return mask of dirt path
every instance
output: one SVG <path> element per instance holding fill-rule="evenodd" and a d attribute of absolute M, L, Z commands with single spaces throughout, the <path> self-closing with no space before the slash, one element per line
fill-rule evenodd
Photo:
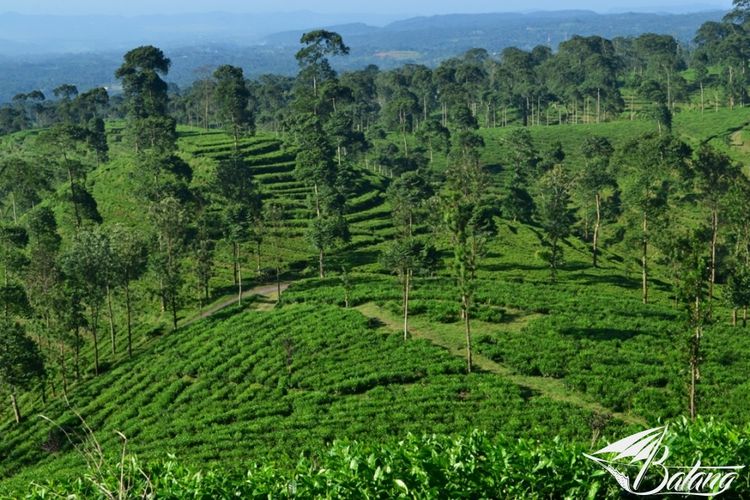
<path fill-rule="evenodd" d="M 235 296 L 221 302 L 214 304 L 200 312 L 199 314 L 183 321 L 180 325 L 182 327 L 192 324 L 201 319 L 209 317 L 220 311 L 237 303 L 237 297 Z M 259 285 L 243 292 L 242 297 L 243 299 L 255 296 L 262 296 L 270 300 L 276 300 L 277 290 L 277 283 Z M 290 286 L 290 282 L 281 282 L 280 289 L 282 293 Z"/>
<path fill-rule="evenodd" d="M 544 377 L 530 376 L 517 374 L 509 367 L 475 352 L 473 356 L 473 364 L 482 370 L 497 374 L 518 385 L 554 400 L 567 403 L 602 414 L 610 414 L 615 418 L 629 424 L 646 425 L 646 421 L 639 417 L 628 414 L 614 412 L 597 403 L 590 400 L 583 394 L 567 388 L 561 380 Z M 374 303 L 367 303 L 355 308 L 367 317 L 379 320 L 390 329 L 403 332 L 403 324 L 401 319 Z M 438 333 L 427 330 L 421 327 L 416 329 L 410 326 L 410 333 L 412 337 L 426 339 L 434 344 L 447 349 L 453 355 L 465 357 L 466 353 L 464 348 L 456 347 L 455 343 Z"/>

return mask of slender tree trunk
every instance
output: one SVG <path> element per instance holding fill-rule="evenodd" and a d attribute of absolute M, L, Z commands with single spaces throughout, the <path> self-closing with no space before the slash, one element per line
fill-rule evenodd
<path fill-rule="evenodd" d="M 110 331 L 111 346 L 113 355 L 116 354 L 116 334 L 115 330 L 113 310 L 112 301 L 112 295 L 109 283 L 106 288 L 107 299 L 108 309 L 108 315 Z"/>
<path fill-rule="evenodd" d="M 173 331 L 177 330 L 178 326 L 177 305 L 175 294 L 173 293 L 170 301 L 171 303 L 172 316 L 173 324 Z"/>
<path fill-rule="evenodd" d="M 75 186 L 73 178 L 72 170 L 68 164 L 67 170 L 68 174 L 69 185 L 71 193 L 71 197 L 74 209 L 75 218 L 76 222 L 76 229 L 79 229 L 81 225 L 81 217 L 79 211 L 77 199 L 75 191 Z M 67 158 L 65 161 L 67 162 Z"/>
<path fill-rule="evenodd" d="M 59 343 L 60 353 L 60 364 L 61 374 L 63 386 L 63 394 L 67 397 L 68 383 L 67 378 L 65 357 L 64 342 L 60 341 Z"/>
<path fill-rule="evenodd" d="M 20 424 L 21 420 L 21 415 L 17 400 L 15 388 L 11 389 L 11 402 L 14 415 L 16 424 Z"/>
<path fill-rule="evenodd" d="M 690 415 L 691 420 L 695 420 L 696 416 L 696 395 L 697 375 L 695 363 L 691 358 L 691 376 L 689 409 Z"/>
<path fill-rule="evenodd" d="M 319 189 L 317 183 L 314 183 L 314 192 L 315 200 L 316 216 L 319 220 L 321 217 L 321 211 L 319 195 Z"/>
<path fill-rule="evenodd" d="M 735 327 L 737 326 L 738 312 L 737 308 L 733 306 L 732 311 L 732 326 Z"/>
<path fill-rule="evenodd" d="M 232 242 L 233 248 L 232 250 L 233 254 L 233 278 L 235 287 L 238 283 L 238 246 L 237 242 Z"/>
<path fill-rule="evenodd" d="M 700 369 L 699 365 L 700 361 L 700 351 L 701 329 L 701 325 L 696 325 L 694 329 L 694 335 L 692 340 L 690 361 L 691 375 L 689 408 L 691 420 L 695 420 L 697 413 L 696 388 L 700 377 Z M 699 313 L 699 298 L 696 296 L 695 307 L 696 320 Z"/>
<path fill-rule="evenodd" d="M 128 356 L 132 358 L 132 317 L 130 289 L 128 280 L 125 284 L 126 304 L 127 330 Z"/>
<path fill-rule="evenodd" d="M 257 274 L 261 274 L 261 242 L 257 240 L 256 245 L 256 266 Z"/>
<path fill-rule="evenodd" d="M 319 253 L 319 276 L 322 280 L 325 276 L 324 269 L 324 250 L 320 248 Z"/>
<path fill-rule="evenodd" d="M 11 191 L 12 210 L 13 216 L 13 221 L 15 225 L 17 222 L 17 217 L 16 200 L 14 191 Z"/>
<path fill-rule="evenodd" d="M 462 301 L 464 316 L 465 336 L 466 340 L 467 358 L 467 372 L 471 374 L 473 365 L 472 356 L 471 328 L 470 322 L 469 305 L 469 298 L 465 293 L 462 297 Z"/>
<path fill-rule="evenodd" d="M 595 197 L 596 213 L 596 217 L 593 232 L 593 267 L 597 268 L 598 248 L 598 240 L 601 221 L 601 198 L 600 193 L 597 192 Z"/>
<path fill-rule="evenodd" d="M 76 325 L 75 332 L 75 345 L 74 360 L 76 381 L 80 381 L 80 362 L 79 364 L 80 358 L 80 326 Z"/>
<path fill-rule="evenodd" d="M 409 304 L 409 295 L 411 283 L 410 281 L 411 275 L 411 270 L 406 270 L 404 277 L 403 305 L 404 321 L 403 326 L 404 340 L 407 340 L 409 335 L 408 330 Z"/>
<path fill-rule="evenodd" d="M 242 305 L 242 295 L 243 291 L 242 282 L 242 269 L 241 264 L 239 261 L 239 249 L 237 254 L 238 258 L 237 260 L 238 280 L 238 305 Z"/>
<path fill-rule="evenodd" d="M 552 241 L 551 276 L 551 280 L 554 284 L 557 280 L 558 258 L 559 248 L 558 244 L 558 240 L 555 236 Z"/>
<path fill-rule="evenodd" d="M 162 276 L 159 277 L 160 293 L 160 311 L 163 315 L 167 310 L 167 302 L 166 304 L 167 296 L 166 291 L 164 285 L 164 281 Z"/>
<path fill-rule="evenodd" d="M 648 245 L 647 228 L 648 230 L 647 222 L 647 218 L 645 213 L 643 217 L 642 254 L 642 293 L 643 303 L 646 304 L 648 303 L 648 274 L 647 259 Z"/>
<path fill-rule="evenodd" d="M 280 269 L 277 263 L 276 270 L 276 275 L 277 295 L 277 303 L 281 302 L 280 301 L 281 292 L 280 275 Z"/>
<path fill-rule="evenodd" d="M 93 338 L 94 344 L 95 366 L 95 375 L 99 375 L 99 360 L 98 337 L 97 331 L 98 327 L 98 311 L 92 313 L 92 320 L 91 331 Z"/>
<path fill-rule="evenodd" d="M 714 293 L 714 289 L 716 278 L 717 243 L 718 235 L 718 209 L 714 207 L 712 210 L 711 219 L 712 236 L 711 237 L 711 263 L 708 299 L 710 305 L 713 299 Z"/>

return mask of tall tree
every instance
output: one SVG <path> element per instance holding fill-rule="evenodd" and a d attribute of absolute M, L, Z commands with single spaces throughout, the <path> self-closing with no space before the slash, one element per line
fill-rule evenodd
<path fill-rule="evenodd" d="M 234 141 L 235 154 L 238 153 L 240 138 L 245 134 L 254 132 L 255 124 L 254 116 L 249 107 L 250 93 L 245 81 L 242 68 L 226 65 L 222 65 L 213 73 L 216 80 L 215 97 L 219 116 L 232 136 Z"/>
<path fill-rule="evenodd" d="M 143 275 L 146 270 L 148 259 L 148 242 L 135 230 L 121 224 L 116 224 L 107 231 L 111 248 L 111 261 L 110 269 L 112 273 L 112 285 L 122 289 L 125 295 L 127 343 L 128 357 L 132 356 L 132 312 L 133 306 L 132 283 Z M 114 337 L 112 341 L 114 346 Z"/>
<path fill-rule="evenodd" d="M 170 196 L 163 199 L 152 205 L 149 216 L 156 233 L 156 249 L 151 255 L 152 268 L 159 281 L 159 292 L 163 307 L 171 312 L 173 330 L 178 328 L 178 313 L 183 296 L 182 289 L 184 280 L 183 269 L 183 263 L 189 214 L 185 205 L 182 201 Z"/>
<path fill-rule="evenodd" d="M 69 201 L 73 208 L 74 224 L 79 230 L 85 221 L 92 221 L 99 224 L 102 220 L 95 200 L 86 187 L 86 176 L 92 165 L 88 160 L 92 150 L 89 141 L 90 133 L 86 128 L 75 125 L 58 125 L 39 134 L 37 141 L 37 146 L 51 161 L 57 174 L 65 177 L 68 185 L 68 191 Z"/>
<path fill-rule="evenodd" d="M 275 272 L 275 277 L 277 288 L 277 304 L 281 299 L 281 278 L 282 256 L 282 245 L 285 238 L 284 230 L 285 214 L 283 205 L 272 202 L 265 205 L 263 215 L 265 223 L 268 228 L 271 244 L 271 257 Z"/>
<path fill-rule="evenodd" d="M 552 282 L 556 281 L 557 273 L 563 258 L 563 251 L 560 245 L 561 241 L 570 235 L 575 216 L 570 206 L 570 195 L 571 179 L 559 163 L 548 172 L 540 179 L 539 202 L 538 201 L 540 223 L 545 232 L 546 242 L 550 249 L 546 254 L 550 266 Z"/>
<path fill-rule="evenodd" d="M 480 151 L 483 144 L 481 137 L 471 130 L 461 130 L 455 137 L 450 167 L 446 173 L 446 182 L 441 195 L 443 222 L 445 230 L 450 239 L 453 252 L 453 272 L 456 280 L 464 326 L 467 356 L 467 371 L 471 372 L 473 364 L 472 355 L 471 317 L 476 283 L 476 273 L 481 259 L 484 255 L 489 238 L 495 233 L 494 213 L 489 202 L 487 193 L 488 181 L 486 173 L 480 162 Z"/>
<path fill-rule="evenodd" d="M 262 200 L 250 169 L 239 155 L 234 154 L 230 158 L 219 163 L 213 182 L 215 191 L 223 202 L 222 210 L 225 233 L 228 241 L 232 244 L 234 276 L 235 283 L 238 287 L 238 302 L 241 302 L 242 290 L 241 262 L 240 257 L 242 243 L 248 240 L 252 221 L 261 216 Z"/>
<path fill-rule="evenodd" d="M 23 158 L 15 156 L 0 159 L 0 192 L 10 206 L 11 216 L 14 224 L 18 222 L 19 216 L 40 202 L 42 193 L 50 189 L 49 173 L 41 165 L 36 167 Z"/>
<path fill-rule="evenodd" d="M 388 198 L 392 208 L 392 218 L 394 226 L 397 230 L 397 236 L 388 246 L 381 256 L 381 262 L 384 267 L 394 272 L 398 277 L 401 284 L 404 340 L 408 339 L 409 299 L 415 273 L 429 267 L 431 257 L 434 253 L 431 248 L 415 236 L 415 226 L 424 219 L 426 202 L 434 193 L 432 187 L 427 180 L 427 172 L 409 172 L 396 179 L 388 189 Z"/>
<path fill-rule="evenodd" d="M 115 77 L 122 80 L 126 108 L 129 120 L 129 132 L 133 140 L 137 154 L 143 147 L 166 149 L 169 153 L 174 147 L 174 141 L 164 142 L 163 138 L 174 135 L 175 120 L 167 116 L 168 106 L 167 85 L 160 76 L 168 73 L 171 62 L 160 49 L 152 46 L 142 46 L 125 53 L 123 64 L 115 72 Z"/>
<path fill-rule="evenodd" d="M 703 145 L 697 150 L 695 159 L 692 164 L 694 170 L 697 187 L 704 205 L 708 209 L 710 220 L 711 235 L 710 240 L 710 274 L 708 292 L 708 298 L 709 306 L 713 298 L 717 272 L 717 251 L 720 227 L 722 223 L 721 214 L 722 200 L 726 195 L 730 187 L 741 173 L 728 156 L 715 150 L 711 146 Z"/>
<path fill-rule="evenodd" d="M 602 220 L 603 199 L 607 190 L 613 191 L 616 186 L 616 181 L 610 170 L 610 160 L 614 150 L 609 140 L 603 137 L 593 136 L 585 139 L 581 149 L 581 153 L 585 159 L 584 169 L 578 179 L 578 186 L 584 197 L 594 201 L 594 224 L 592 238 L 592 251 L 593 267 L 597 267 L 597 262 L 599 246 L 599 238 Z"/>
<path fill-rule="evenodd" d="M 34 380 L 44 376 L 44 368 L 43 359 L 36 344 L 27 336 L 23 327 L 15 322 L 5 319 L 0 322 L 0 386 L 6 389 L 9 393 L 16 423 L 20 423 L 22 416 L 17 400 L 17 390 L 29 389 Z"/>
<path fill-rule="evenodd" d="M 56 300 L 59 290 L 64 286 L 58 262 L 59 253 L 62 240 L 58 232 L 57 224 L 54 213 L 48 206 L 38 207 L 28 214 L 26 220 L 29 240 L 28 249 L 28 260 L 29 264 L 24 273 L 24 282 L 29 301 L 34 311 L 35 318 L 40 330 L 46 334 L 48 342 L 55 341 L 59 355 L 54 355 L 59 365 L 59 371 L 62 377 L 64 391 L 67 391 L 67 379 L 65 363 L 65 351 L 69 344 L 65 328 L 53 323 L 56 316 L 56 309 L 59 305 Z M 54 356 L 50 351 L 49 355 Z"/>
<path fill-rule="evenodd" d="M 643 303 L 648 303 L 649 249 L 652 228 L 664 214 L 674 179 L 687 169 L 687 162 L 691 153 L 689 146 L 670 135 L 648 134 L 627 143 L 618 153 L 618 163 L 624 166 L 629 175 L 623 186 L 623 193 L 625 205 L 634 217 L 641 248 L 642 286 Z"/>
<path fill-rule="evenodd" d="M 704 247 L 700 239 L 694 236 L 686 239 L 681 275 L 681 284 L 678 294 L 685 313 L 685 323 L 690 333 L 689 342 L 689 363 L 690 371 L 689 394 L 689 413 L 692 420 L 696 419 L 698 412 L 697 387 L 700 380 L 700 367 L 702 360 L 702 354 L 701 345 L 704 327 L 709 319 L 709 306 L 707 302 L 707 289 L 709 274 L 708 262 L 704 252 Z"/>
<path fill-rule="evenodd" d="M 62 257 L 62 265 L 63 269 L 77 290 L 88 312 L 89 317 L 88 326 L 94 343 L 94 374 L 99 375 L 100 362 L 98 330 L 101 310 L 107 294 L 107 287 L 111 278 L 111 248 L 109 239 L 105 233 L 98 228 L 80 231 L 70 246 Z"/>
<path fill-rule="evenodd" d="M 299 42 L 304 46 L 299 50 L 295 56 L 301 68 L 300 77 L 311 82 L 313 95 L 317 100 L 321 83 L 335 75 L 328 60 L 328 56 L 337 56 L 349 54 L 349 48 L 344 44 L 343 39 L 338 33 L 322 30 L 316 30 L 303 34 Z"/>
<path fill-rule="evenodd" d="M 312 209 L 314 217 L 308 228 L 308 238 L 318 253 L 319 275 L 322 279 L 325 274 L 325 253 L 338 240 L 345 240 L 349 238 L 348 226 L 344 217 L 345 199 L 340 189 L 339 177 L 343 170 L 338 168 L 334 158 L 334 151 L 323 130 L 319 118 L 312 115 L 300 116 L 295 126 L 294 135 L 297 149 L 295 175 L 300 180 L 312 188 Z"/>

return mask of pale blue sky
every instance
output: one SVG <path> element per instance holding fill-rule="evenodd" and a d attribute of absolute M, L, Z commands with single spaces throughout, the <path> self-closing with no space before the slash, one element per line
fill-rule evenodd
<path fill-rule="evenodd" d="M 11 11 L 27 14 L 113 14 L 128 15 L 151 14 L 170 14 L 213 11 L 242 12 L 277 12 L 307 10 L 325 13 L 366 13 L 394 15 L 425 15 L 451 13 L 501 12 L 516 11 L 579 9 L 587 9 L 605 12 L 629 10 L 648 11 L 668 11 L 675 12 L 705 10 L 715 8 L 728 9 L 731 5 L 731 0 L 620 0 L 608 1 L 586 0 L 425 0 L 383 0 L 360 2 L 348 0 L 116 0 L 0 0 L 0 12 Z"/>

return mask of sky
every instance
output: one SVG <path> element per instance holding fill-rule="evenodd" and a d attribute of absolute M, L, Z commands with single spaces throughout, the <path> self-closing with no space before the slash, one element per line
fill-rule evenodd
<path fill-rule="evenodd" d="M 26 14 L 80 15 L 93 14 L 119 15 L 170 14 L 216 11 L 261 13 L 266 12 L 281 12 L 305 10 L 323 13 L 361 13 L 402 16 L 439 14 L 578 9 L 594 10 L 598 12 L 637 11 L 657 11 L 686 12 L 713 9 L 729 9 L 732 0 L 617 0 L 611 1 L 589 0 L 380 0 L 369 2 L 356 2 L 352 0 L 320 0 L 313 2 L 309 0 L 83 0 L 0 0 L 0 12 L 16 12 Z"/>

